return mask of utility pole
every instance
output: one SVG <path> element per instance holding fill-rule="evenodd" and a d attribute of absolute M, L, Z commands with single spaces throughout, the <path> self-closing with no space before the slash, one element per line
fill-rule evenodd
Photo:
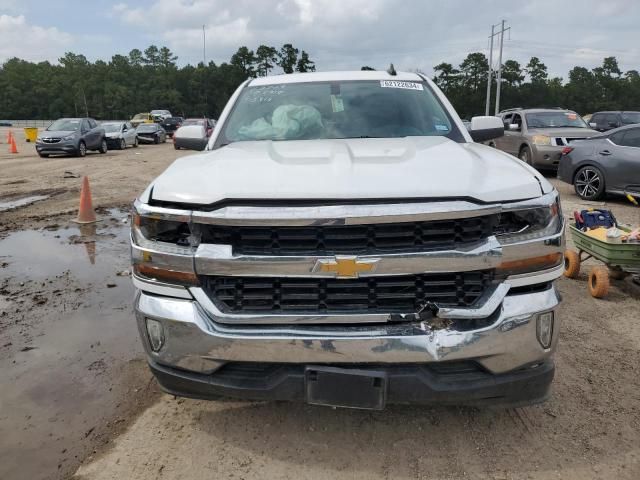
<path fill-rule="evenodd" d="M 205 25 L 202 26 L 203 36 L 203 65 L 206 66 L 206 40 Z"/>
<path fill-rule="evenodd" d="M 502 60 L 504 37 L 504 33 L 510 29 L 510 27 L 505 30 L 505 20 L 502 20 L 501 24 L 500 37 L 500 45 L 498 65 L 497 82 L 496 98 L 495 109 L 495 115 L 498 115 L 500 108 L 501 78 L 502 66 Z"/>
<path fill-rule="evenodd" d="M 493 42 L 495 34 L 494 31 L 496 25 L 492 25 L 491 32 L 490 40 L 489 63 L 488 67 L 487 88 L 486 100 L 485 111 L 485 115 L 488 116 L 490 109 L 491 86 L 492 80 L 492 66 L 493 56 L 492 58 L 493 50 Z"/>

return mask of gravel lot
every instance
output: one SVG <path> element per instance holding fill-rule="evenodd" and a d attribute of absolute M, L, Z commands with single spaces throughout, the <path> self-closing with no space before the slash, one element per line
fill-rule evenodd
<path fill-rule="evenodd" d="M 0 479 L 67 478 L 73 474 L 80 479 L 277 478 L 314 479 L 395 478 L 472 479 L 640 479 L 640 380 L 636 371 L 640 362 L 640 288 L 630 281 L 616 281 L 607 300 L 595 300 L 586 293 L 586 267 L 578 280 L 561 279 L 558 285 L 563 295 L 561 335 L 552 398 L 541 406 L 505 410 L 483 410 L 464 408 L 391 407 L 383 412 L 337 410 L 296 404 L 252 402 L 206 402 L 178 399 L 159 393 L 143 361 L 131 312 L 132 288 L 125 272 L 128 266 L 126 210 L 135 196 L 179 154 L 170 144 L 70 158 L 40 159 L 18 133 L 19 155 L 6 154 L 6 129 L 0 128 L 0 205 L 28 196 L 48 196 L 44 200 L 0 213 L 0 415 Z M 81 177 L 88 174 L 101 221 L 93 231 L 81 231 L 70 222 L 77 207 Z M 622 221 L 640 223 L 640 212 L 618 197 L 603 203 Z M 569 187 L 554 181 L 562 193 L 565 215 L 584 205 Z"/>

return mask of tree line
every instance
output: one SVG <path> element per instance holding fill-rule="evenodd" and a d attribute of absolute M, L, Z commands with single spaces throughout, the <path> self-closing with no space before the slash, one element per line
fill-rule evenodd
<path fill-rule="evenodd" d="M 637 69 L 622 72 L 615 57 L 605 57 L 601 66 L 591 69 L 580 66 L 576 66 L 569 71 L 568 81 L 564 82 L 561 77 L 550 77 L 546 65 L 537 57 L 532 57 L 525 66 L 514 60 L 505 60 L 501 76 L 501 94 L 500 109 L 519 107 L 527 108 L 540 107 L 561 107 L 573 110 L 583 115 L 604 110 L 640 110 L 640 75 Z M 452 64 L 444 62 L 434 67 L 435 75 L 433 80 L 443 90 L 462 118 L 470 118 L 475 115 L 483 115 L 485 110 L 486 91 L 489 66 L 487 58 L 482 52 L 471 53 L 455 68 Z M 492 76 L 492 94 L 490 114 L 494 113 L 496 78 Z"/>
<path fill-rule="evenodd" d="M 315 65 L 308 53 L 286 43 L 280 49 L 262 44 L 254 50 L 242 46 L 234 53 L 229 62 L 177 66 L 178 57 L 168 48 L 151 45 L 143 51 L 134 48 L 128 55 L 113 55 L 110 61 L 97 60 L 91 63 L 84 55 L 68 52 L 55 64 L 44 62 L 35 63 L 13 57 L 0 66 L 0 119 L 51 119 L 86 115 L 99 119 L 126 119 L 135 114 L 153 109 L 168 109 L 175 115 L 218 118 L 227 101 L 239 84 L 248 78 L 269 75 L 278 67 L 285 73 L 315 71 Z"/>

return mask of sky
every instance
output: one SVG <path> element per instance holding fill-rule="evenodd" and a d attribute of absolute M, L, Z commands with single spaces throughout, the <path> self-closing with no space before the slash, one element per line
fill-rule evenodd
<path fill-rule="evenodd" d="M 115 54 L 126 54 L 133 48 L 143 49 L 152 44 L 169 47 L 179 57 L 178 64 L 195 64 L 203 59 L 202 25 L 206 25 L 206 61 L 225 62 L 243 44 L 254 50 L 260 44 L 276 46 L 289 43 L 308 52 L 319 70 L 339 70 L 360 69 L 364 64 L 383 70 L 392 62 L 398 70 L 420 70 L 432 76 L 434 66 L 444 61 L 456 65 L 470 52 L 481 51 L 488 55 L 490 27 L 504 20 L 511 29 L 505 36 L 503 60 L 514 59 L 525 65 L 531 56 L 538 56 L 548 67 L 551 75 L 565 78 L 575 64 L 591 68 L 601 64 L 605 56 L 616 56 L 622 70 L 640 69 L 640 38 L 637 32 L 640 24 L 640 1 L 636 0 L 340 0 L 82 0 L 0 0 L 0 63 L 14 56 L 32 61 L 48 60 L 54 62 L 67 51 L 83 54 L 91 60 L 108 59 Z"/>

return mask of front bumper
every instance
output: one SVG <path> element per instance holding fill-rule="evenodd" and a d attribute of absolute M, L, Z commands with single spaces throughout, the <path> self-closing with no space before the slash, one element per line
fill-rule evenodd
<path fill-rule="evenodd" d="M 208 139 L 193 138 L 175 137 L 174 142 L 176 147 L 199 151 L 204 149 L 207 145 Z"/>
<path fill-rule="evenodd" d="M 241 396 L 247 398 L 300 399 L 304 392 L 304 367 L 311 365 L 337 365 L 349 367 L 384 369 L 390 377 L 388 401 L 394 403 L 490 403 L 513 404 L 530 403 L 545 400 L 553 375 L 552 355 L 557 342 L 559 321 L 556 310 L 560 299 L 554 285 L 533 293 L 507 295 L 500 306 L 488 317 L 481 328 L 459 329 L 452 327 L 433 329 L 423 322 L 374 325 L 225 325 L 208 313 L 194 300 L 173 298 L 139 292 L 136 301 L 136 313 L 139 329 L 152 369 L 165 389 L 173 394 L 203 398 L 219 395 Z M 276 381 L 253 385 L 217 375 L 225 366 L 238 362 L 284 365 Z M 543 348 L 537 338 L 537 314 L 555 311 L 551 348 Z M 454 378 L 433 373 L 432 368 L 457 362 L 471 363 L 479 367 L 472 377 L 459 375 Z M 163 327 L 164 343 L 159 352 L 152 352 L 146 327 L 146 318 L 157 320 Z"/>
<path fill-rule="evenodd" d="M 36 152 L 43 154 L 72 154 L 77 152 L 77 146 L 73 143 L 65 143 L 61 142 L 59 143 L 50 144 L 44 143 L 36 143 Z"/>
<path fill-rule="evenodd" d="M 557 169 L 561 158 L 561 153 L 564 147 L 565 146 L 544 146 L 532 145 L 532 162 L 534 166 L 551 169 Z"/>

